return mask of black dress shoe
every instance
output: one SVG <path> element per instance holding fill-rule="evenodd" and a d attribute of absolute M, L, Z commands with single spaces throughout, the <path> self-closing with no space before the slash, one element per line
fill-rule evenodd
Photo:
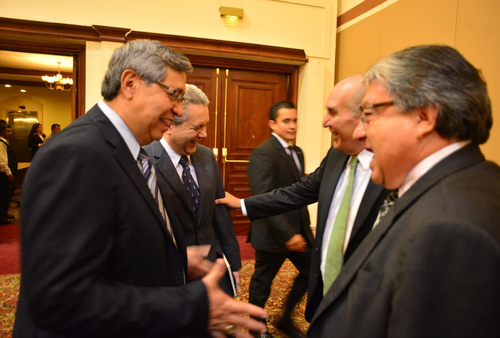
<path fill-rule="evenodd" d="M 15 217 L 11 215 L 7 215 L 6 219 L 14 219 Z"/>
<path fill-rule="evenodd" d="M 254 337 L 259 338 L 274 338 L 274 336 L 273 336 L 268 332 L 263 333 L 257 332 L 250 332 Z"/>
<path fill-rule="evenodd" d="M 0 220 L 0 225 L 6 225 L 11 224 L 11 222 L 5 219 L 6 220 Z"/>
<path fill-rule="evenodd" d="M 275 327 L 289 338 L 304 338 L 306 337 L 299 329 L 295 327 L 291 321 L 288 321 L 280 320 L 276 325 Z"/>

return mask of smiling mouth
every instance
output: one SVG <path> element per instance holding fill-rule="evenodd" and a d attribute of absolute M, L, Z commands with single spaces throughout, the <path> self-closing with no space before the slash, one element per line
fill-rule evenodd
<path fill-rule="evenodd" d="M 160 118 L 160 122 L 161 121 L 166 124 L 170 126 L 173 122 L 173 120 L 165 118 Z"/>

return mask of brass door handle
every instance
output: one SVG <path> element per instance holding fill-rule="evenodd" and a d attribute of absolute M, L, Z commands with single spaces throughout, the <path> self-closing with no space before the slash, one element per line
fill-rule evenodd
<path fill-rule="evenodd" d="M 213 153 L 217 161 L 218 157 L 218 148 L 213 148 L 212 151 L 213 149 Z"/>
<path fill-rule="evenodd" d="M 227 148 L 222 148 L 222 150 L 223 164 L 228 163 L 247 163 L 250 161 L 246 160 L 227 160 Z"/>

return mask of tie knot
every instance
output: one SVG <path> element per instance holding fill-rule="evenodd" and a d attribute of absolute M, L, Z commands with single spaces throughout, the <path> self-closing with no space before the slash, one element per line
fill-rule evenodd
<path fill-rule="evenodd" d="M 144 149 L 144 147 L 143 149 L 141 146 L 140 151 L 138 155 L 138 160 L 144 160 L 149 161 L 150 159 L 147 153 Z"/>
<path fill-rule="evenodd" d="M 398 198 L 398 190 L 394 190 L 388 195 L 387 199 L 389 202 L 393 202 L 397 200 Z"/>
<path fill-rule="evenodd" d="M 352 156 L 350 166 L 351 164 L 351 168 L 354 167 L 356 167 L 358 163 L 358 159 L 357 156 Z"/>
<path fill-rule="evenodd" d="M 188 158 L 186 156 L 182 156 L 180 159 L 179 163 L 180 163 L 183 168 L 187 168 L 188 166 Z"/>

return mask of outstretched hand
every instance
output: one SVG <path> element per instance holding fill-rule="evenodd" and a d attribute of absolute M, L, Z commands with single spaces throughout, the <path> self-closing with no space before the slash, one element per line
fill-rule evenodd
<path fill-rule="evenodd" d="M 238 198 L 226 191 L 225 193 L 225 197 L 220 199 L 215 200 L 215 203 L 218 204 L 224 204 L 233 209 L 237 209 L 241 208 L 240 199 Z"/>
<path fill-rule="evenodd" d="M 209 313 L 208 330 L 211 335 L 216 338 L 229 336 L 229 334 L 236 337 L 252 337 L 240 329 L 246 327 L 255 332 L 265 332 L 266 328 L 265 324 L 253 319 L 241 315 L 248 314 L 254 317 L 267 318 L 269 314 L 263 309 L 251 304 L 235 300 L 219 288 L 219 281 L 226 272 L 226 267 L 223 259 L 218 259 L 208 274 L 202 280 L 206 286 L 209 304 Z"/>

